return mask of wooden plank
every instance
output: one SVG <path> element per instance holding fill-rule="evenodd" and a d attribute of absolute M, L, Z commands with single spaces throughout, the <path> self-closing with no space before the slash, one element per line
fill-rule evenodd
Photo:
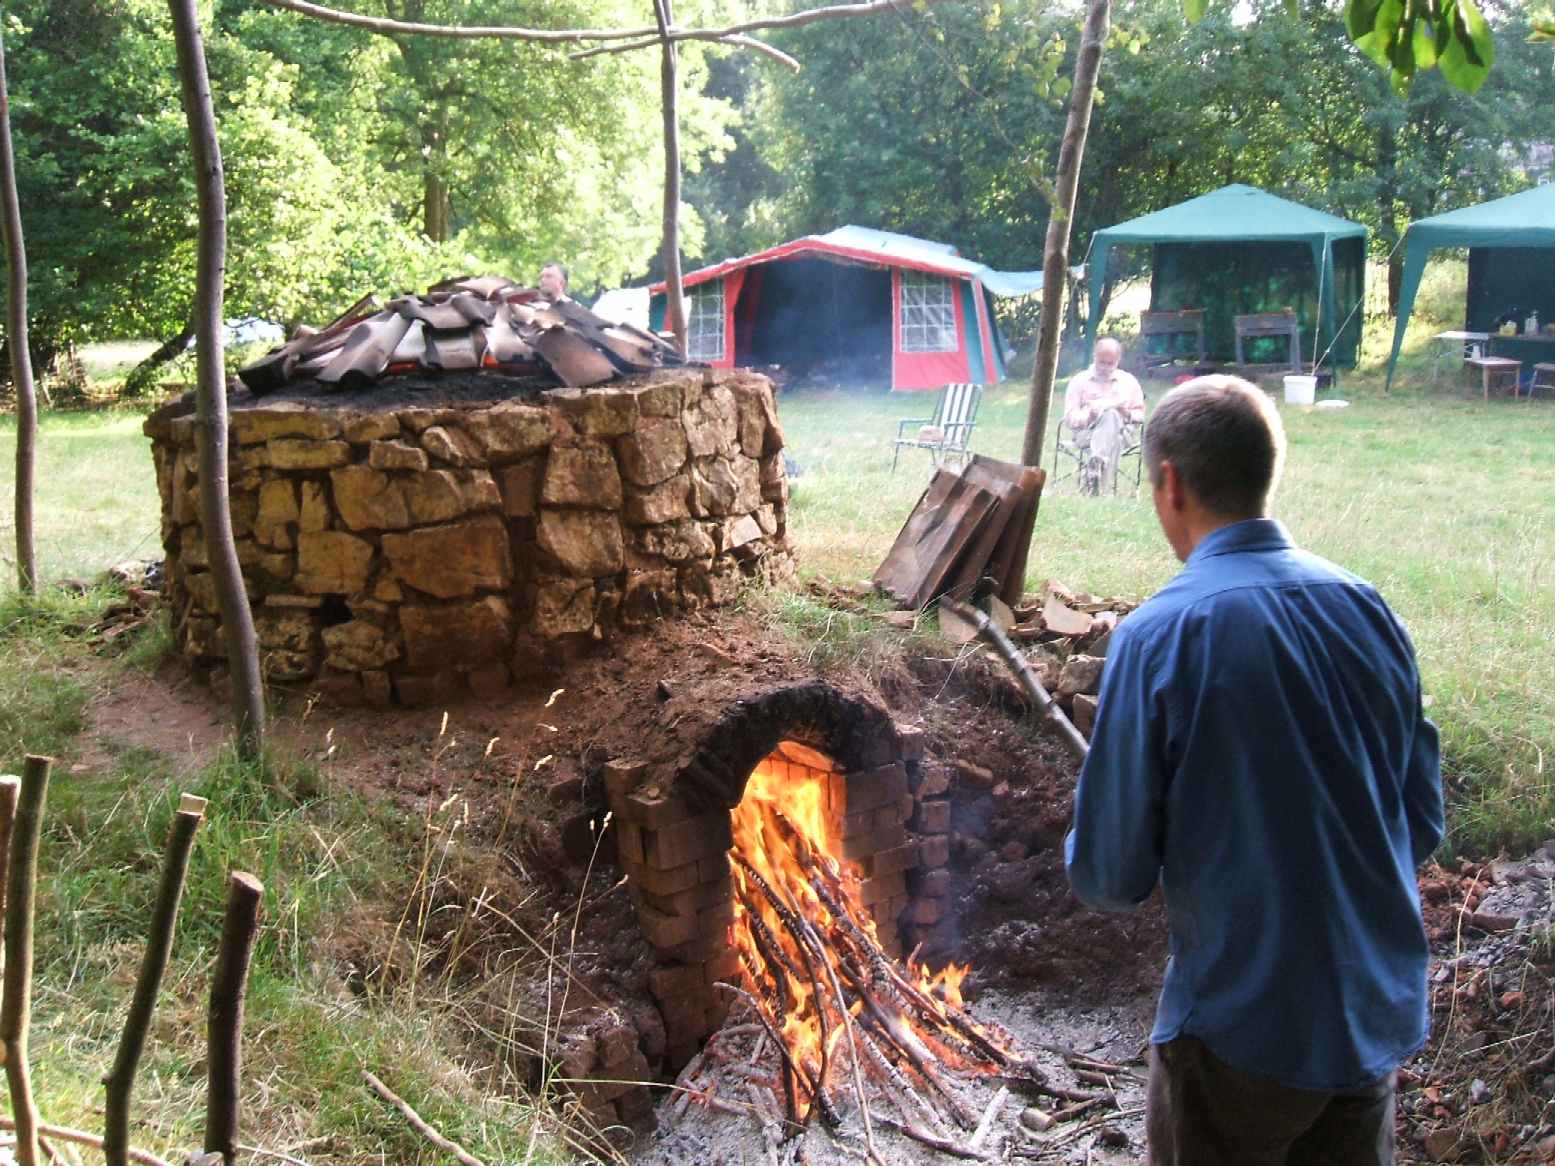
<path fill-rule="evenodd" d="M 962 472 L 966 480 L 995 495 L 1000 502 L 983 524 L 976 540 L 968 546 L 942 590 L 954 598 L 964 600 L 972 595 L 980 579 L 990 575 L 999 584 L 1003 579 L 990 569 L 990 559 L 1013 516 L 1018 513 L 1024 500 L 1020 485 L 1021 467 L 975 454 L 972 461 Z"/>
<path fill-rule="evenodd" d="M 997 569 L 997 577 L 1003 581 L 997 596 L 1012 608 L 1018 605 L 1022 597 L 1030 548 L 1042 490 L 1046 482 L 1046 472 L 1040 469 L 1025 467 L 1021 476 L 1021 490 L 1024 500 L 1019 512 L 1011 516 L 1004 538 L 991 555 L 991 568 Z"/>
<path fill-rule="evenodd" d="M 942 468 L 937 470 L 898 534 L 890 550 L 871 578 L 876 586 L 902 603 L 914 591 L 923 572 L 917 548 L 931 530 L 938 519 L 939 512 L 959 480 L 958 475 Z"/>
<path fill-rule="evenodd" d="M 965 553 L 966 547 L 999 504 L 997 496 L 958 477 L 956 487 L 942 509 L 940 518 L 925 540 L 920 551 L 925 567 L 918 587 L 908 600 L 912 606 L 921 608 L 940 593 L 958 558 Z"/>

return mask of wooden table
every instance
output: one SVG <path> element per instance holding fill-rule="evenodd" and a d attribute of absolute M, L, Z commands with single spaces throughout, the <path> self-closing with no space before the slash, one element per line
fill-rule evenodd
<path fill-rule="evenodd" d="M 1482 374 L 1483 398 L 1487 400 L 1492 386 L 1492 380 L 1503 380 L 1509 376 L 1514 397 L 1519 395 L 1519 379 L 1522 362 L 1504 357 L 1482 356 L 1466 358 L 1465 366 L 1480 369 Z"/>

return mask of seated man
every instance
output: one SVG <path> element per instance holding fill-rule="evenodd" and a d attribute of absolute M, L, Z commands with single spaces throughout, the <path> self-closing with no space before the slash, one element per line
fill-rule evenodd
<path fill-rule="evenodd" d="M 1140 384 L 1133 375 L 1121 369 L 1122 346 L 1116 339 L 1108 337 L 1096 342 L 1091 366 L 1071 379 L 1066 389 L 1064 418 L 1082 455 L 1081 486 L 1087 493 L 1098 493 L 1113 486 L 1121 453 L 1139 437 L 1145 416 L 1145 402 Z"/>
<path fill-rule="evenodd" d="M 542 296 L 553 303 L 571 302 L 567 292 L 569 277 L 567 269 L 562 263 L 553 260 L 544 264 L 540 270 L 537 286 Z"/>

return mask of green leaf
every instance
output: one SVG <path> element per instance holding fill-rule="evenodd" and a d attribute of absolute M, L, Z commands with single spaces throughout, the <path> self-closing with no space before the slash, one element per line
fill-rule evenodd
<path fill-rule="evenodd" d="M 1206 13 L 1208 5 L 1208 0 L 1182 0 L 1184 14 L 1189 23 L 1196 23 L 1201 20 Z"/>
<path fill-rule="evenodd" d="M 1529 38 L 1529 42 L 1555 41 L 1555 20 L 1536 20 L 1533 25 L 1533 31 Z"/>
<path fill-rule="evenodd" d="M 1428 18 L 1420 17 L 1413 21 L 1412 43 L 1414 64 L 1417 69 L 1428 70 L 1437 63 L 1437 32 Z"/>
<path fill-rule="evenodd" d="M 1444 15 L 1450 22 L 1448 39 L 1441 52 L 1438 64 L 1445 79 L 1456 88 L 1469 93 L 1476 92 L 1488 76 L 1494 60 L 1494 48 L 1489 26 L 1472 0 L 1444 0 Z"/>

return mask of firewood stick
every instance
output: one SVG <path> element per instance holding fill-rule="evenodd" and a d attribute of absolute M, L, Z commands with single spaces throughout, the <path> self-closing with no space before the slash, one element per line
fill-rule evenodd
<path fill-rule="evenodd" d="M 911 1084 L 899 1068 L 890 1061 L 867 1026 L 859 1025 L 864 1041 L 864 1046 L 874 1063 L 884 1071 L 894 1088 L 894 1095 L 904 1095 L 916 1105 L 934 1126 L 936 1133 L 948 1136 L 942 1117 Z"/>
<path fill-rule="evenodd" d="M 103 1148 L 103 1138 L 90 1132 L 40 1121 L 37 1128 L 39 1135 L 99 1149 Z M 128 1159 L 143 1166 L 170 1166 L 166 1161 L 147 1151 L 132 1147 L 127 1150 Z M 0 1130 L 15 1132 L 15 1120 L 8 1116 L 0 1116 Z"/>
<path fill-rule="evenodd" d="M 396 1109 L 412 1128 L 429 1142 L 452 1156 L 464 1166 L 484 1166 L 481 1160 L 468 1153 L 463 1147 L 444 1136 L 428 1123 L 406 1102 L 392 1091 L 370 1071 L 364 1071 L 364 1078 L 370 1089 Z"/>
<path fill-rule="evenodd" d="M 997 1117 L 1009 1095 L 1008 1086 L 1001 1086 L 987 1108 L 968 1143 L 968 1148 L 978 1152 L 989 1134 Z"/>
<path fill-rule="evenodd" d="M 158 991 L 170 957 L 179 907 L 196 831 L 202 819 L 203 803 L 200 810 L 179 811 L 174 818 L 166 848 L 161 880 L 153 911 L 147 945 L 111 1073 L 107 1077 L 103 1152 L 108 1166 L 125 1166 L 127 1157 L 131 1092 L 155 1007 Z"/>
<path fill-rule="evenodd" d="M 4 986 L 0 1012 L 0 1050 L 3 1054 L 17 1136 L 16 1156 L 19 1166 L 39 1166 L 39 1117 L 33 1095 L 28 1057 L 33 965 L 33 930 L 39 838 L 52 758 L 27 755 L 7 856 Z"/>
<path fill-rule="evenodd" d="M 715 984 L 745 1000 L 751 1007 L 756 1016 L 766 1030 L 766 1034 L 776 1046 L 786 1069 L 797 1077 L 803 1072 L 794 1062 L 786 1045 L 762 1012 L 756 999 L 744 989 L 724 981 L 720 981 Z M 785 1099 L 788 1103 L 787 1121 L 797 1127 L 797 1108 L 793 1094 L 793 1082 L 785 1075 Z"/>
<path fill-rule="evenodd" d="M 881 1118 L 882 1124 L 894 1129 L 905 1136 L 926 1146 L 951 1156 L 966 1160 L 985 1161 L 985 1156 L 978 1152 L 931 1134 L 905 1122 L 898 1122 L 889 1118 Z"/>
<path fill-rule="evenodd" d="M 255 876 L 235 870 L 229 874 L 227 903 L 210 993 L 207 1042 L 208 1076 L 207 1113 L 203 1149 L 222 1154 L 225 1166 L 232 1166 L 237 1154 L 236 1139 L 240 1115 L 241 1041 L 247 978 L 259 922 L 263 885 Z"/>

